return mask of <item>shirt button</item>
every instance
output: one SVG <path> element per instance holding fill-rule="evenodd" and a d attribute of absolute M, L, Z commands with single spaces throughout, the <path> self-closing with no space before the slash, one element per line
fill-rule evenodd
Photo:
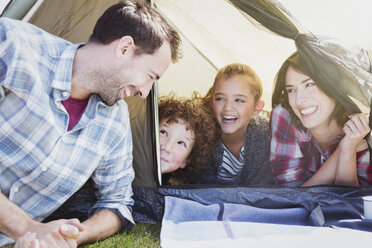
<path fill-rule="evenodd" d="M 41 171 L 45 172 L 47 169 L 45 166 L 42 166 L 41 169 Z"/>
<path fill-rule="evenodd" d="M 64 91 L 63 94 L 64 97 L 66 97 L 70 94 L 66 91 Z"/>
<path fill-rule="evenodd" d="M 17 188 L 16 186 L 13 190 L 14 193 L 18 192 L 19 190 L 18 186 Z"/>

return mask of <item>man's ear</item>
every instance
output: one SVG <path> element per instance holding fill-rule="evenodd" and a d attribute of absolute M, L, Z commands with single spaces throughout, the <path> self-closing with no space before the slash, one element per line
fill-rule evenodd
<path fill-rule="evenodd" d="M 118 57 L 119 57 L 127 53 L 129 49 L 133 49 L 134 47 L 134 41 L 132 37 L 130 36 L 123 36 L 123 37 L 119 39 L 115 48 L 115 52 Z"/>
<path fill-rule="evenodd" d="M 262 110 L 264 106 L 264 101 L 260 100 L 256 103 L 254 114 L 256 114 L 256 115 L 260 113 Z"/>

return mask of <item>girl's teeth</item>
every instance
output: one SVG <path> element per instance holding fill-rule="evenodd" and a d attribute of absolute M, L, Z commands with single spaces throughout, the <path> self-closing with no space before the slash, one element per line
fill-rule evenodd
<path fill-rule="evenodd" d="M 228 120 L 233 120 L 237 119 L 237 117 L 231 116 L 224 116 L 223 119 Z"/>

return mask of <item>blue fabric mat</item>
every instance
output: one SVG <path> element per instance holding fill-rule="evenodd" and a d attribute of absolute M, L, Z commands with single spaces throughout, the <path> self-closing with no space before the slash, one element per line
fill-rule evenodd
<path fill-rule="evenodd" d="M 164 216 L 175 223 L 191 221 L 224 221 L 247 222 L 282 224 L 299 225 L 307 225 L 309 213 L 305 208 L 298 207 L 296 208 L 270 209 L 259 208 L 241 204 L 223 203 L 218 204 L 204 205 L 194 201 L 173 197 L 166 196 L 165 199 L 167 208 Z"/>

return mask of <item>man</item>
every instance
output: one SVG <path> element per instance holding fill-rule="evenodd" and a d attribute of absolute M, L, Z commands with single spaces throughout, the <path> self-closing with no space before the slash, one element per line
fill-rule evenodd
<path fill-rule="evenodd" d="M 75 247 L 82 243 L 90 242 L 107 237 L 133 222 L 131 215 L 132 195 L 131 185 L 134 175 L 132 167 L 132 141 L 127 106 L 122 99 L 128 96 L 139 95 L 146 98 L 155 80 L 161 77 L 172 60 L 177 61 L 180 42 L 178 34 L 160 15 L 157 11 L 140 2 L 122 1 L 106 10 L 97 22 L 88 44 L 72 44 L 26 23 L 0 17 L 0 223 L 0 246 L 10 243 L 29 232 L 34 232 L 42 247 Z M 82 223 L 75 219 L 62 219 L 45 223 L 40 222 L 58 208 L 87 182 L 90 177 L 92 179 L 98 200 L 92 209 L 90 217 Z"/>

